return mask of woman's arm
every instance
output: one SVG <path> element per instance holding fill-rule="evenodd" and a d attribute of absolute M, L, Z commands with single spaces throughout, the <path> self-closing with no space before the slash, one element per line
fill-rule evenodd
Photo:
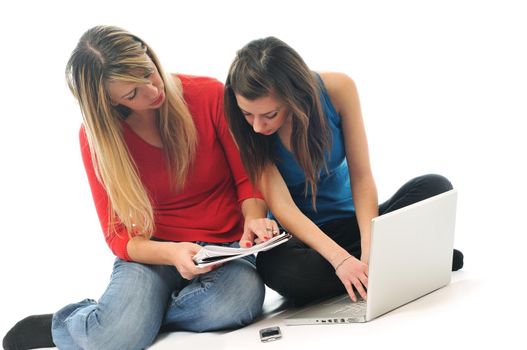
<path fill-rule="evenodd" d="M 127 254 L 126 246 L 129 239 L 129 235 L 124 225 L 120 224 L 116 218 L 113 223 L 110 219 L 110 208 L 109 197 L 104 187 L 97 177 L 93 163 L 92 156 L 85 129 L 83 124 L 79 131 L 79 138 L 82 158 L 86 172 L 92 195 L 95 207 L 105 239 L 109 247 L 116 256 L 129 262 L 130 258 Z"/>
<path fill-rule="evenodd" d="M 321 75 L 332 102 L 340 116 L 342 121 L 342 127 L 345 143 L 346 156 L 349 170 L 352 194 L 361 236 L 361 261 L 368 263 L 369 259 L 371 224 L 371 218 L 378 216 L 378 199 L 376 186 L 372 173 L 370 163 L 367 139 L 361 111 L 359 98 L 354 81 L 346 75 L 341 73 L 322 73 Z"/>
<path fill-rule="evenodd" d="M 339 278 L 340 278 L 352 300 L 356 301 L 356 297 L 353 291 L 352 284 L 357 289 L 362 297 L 366 299 L 366 292 L 363 286 L 367 286 L 367 265 L 358 260 L 352 256 L 323 232 L 308 218 L 300 211 L 294 202 L 282 177 L 275 165 L 269 165 L 265 170 L 260 179 L 258 185 L 266 201 L 274 215 L 285 229 L 297 238 L 318 252 L 334 267 Z"/>
<path fill-rule="evenodd" d="M 186 242 L 165 242 L 153 241 L 141 236 L 136 236 L 128 241 L 127 248 L 128 255 L 133 261 L 146 264 L 169 265 L 175 266 L 184 279 L 191 279 L 197 275 L 209 272 L 213 266 L 196 268 L 192 258 L 202 247 L 194 243 Z"/>
<path fill-rule="evenodd" d="M 202 247 L 194 243 L 180 242 L 181 243 L 152 241 L 141 236 L 136 236 L 128 241 L 127 248 L 128 256 L 134 261 L 147 264 L 151 264 L 172 265 L 176 267 L 181 275 L 186 279 L 190 279 L 197 275 L 210 271 L 212 267 L 197 268 L 193 263 L 192 258 Z M 266 228 L 271 228 L 276 231 L 278 230 L 277 223 L 266 218 L 267 211 L 267 207 L 264 201 L 258 198 L 250 198 L 243 201 L 241 207 L 243 215 L 245 219 L 244 232 L 240 245 L 250 242 L 251 244 L 242 246 L 249 246 L 253 243 L 255 235 L 263 238 L 267 234 L 272 234 Z"/>
<path fill-rule="evenodd" d="M 82 155 L 96 208 L 102 228 L 105 234 L 105 239 L 115 255 L 124 260 L 150 264 L 158 264 L 171 265 L 175 266 L 184 278 L 190 279 L 196 275 L 210 271 L 210 267 L 202 268 L 197 268 L 193 263 L 192 258 L 201 247 L 193 243 L 183 243 L 161 242 L 151 241 L 142 236 L 138 236 L 130 239 L 128 232 L 123 226 L 116 222 L 113 228 L 109 226 L 109 203 L 108 196 L 103 186 L 97 178 L 92 162 L 91 155 L 84 128 L 82 127 L 79 133 Z"/>

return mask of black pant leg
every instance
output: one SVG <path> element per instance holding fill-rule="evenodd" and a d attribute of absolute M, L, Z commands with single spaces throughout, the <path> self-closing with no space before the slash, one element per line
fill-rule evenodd
<path fill-rule="evenodd" d="M 451 190 L 453 187 L 449 180 L 440 175 L 434 174 L 430 174 L 415 178 L 409 181 L 404 185 L 387 201 L 380 205 L 379 212 L 381 215 L 409 205 L 445 192 Z M 464 255 L 458 250 L 454 249 L 453 254 L 452 271 L 456 271 L 462 268 L 464 263 Z"/>
<path fill-rule="evenodd" d="M 428 174 L 412 179 L 405 184 L 388 200 L 379 206 L 379 214 L 381 215 L 409 205 L 431 197 L 452 189 L 453 187 L 449 180 L 441 175 L 433 174 Z"/>
<path fill-rule="evenodd" d="M 320 254 L 297 239 L 293 238 L 284 244 L 265 252 L 258 253 L 257 260 L 257 268 L 266 285 L 284 296 L 304 301 L 308 301 L 345 293 L 345 289 L 333 268 Z M 409 181 L 404 185 L 387 201 L 379 207 L 380 215 L 398 209 L 452 189 L 451 181 L 440 175 L 431 174 L 418 177 Z M 360 234 L 356 216 L 335 220 L 320 226 L 321 230 L 352 255 L 359 259 L 361 254 L 360 245 Z"/>

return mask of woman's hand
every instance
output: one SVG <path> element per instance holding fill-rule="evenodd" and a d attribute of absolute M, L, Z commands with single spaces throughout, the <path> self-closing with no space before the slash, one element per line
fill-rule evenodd
<path fill-rule="evenodd" d="M 367 299 L 367 294 L 366 290 L 368 285 L 368 265 L 361 261 L 350 255 L 342 260 L 336 267 L 335 272 L 345 287 L 351 299 L 356 303 L 357 299 L 353 287 L 356 289 L 363 299 Z"/>
<path fill-rule="evenodd" d="M 258 244 L 271 238 L 279 233 L 278 224 L 273 220 L 265 218 L 258 218 L 256 219 L 250 219 L 245 221 L 244 232 L 239 242 L 240 247 L 251 247 L 254 243 Z"/>
<path fill-rule="evenodd" d="M 172 260 L 174 265 L 183 278 L 190 280 L 200 274 L 207 273 L 219 265 L 208 266 L 206 267 L 197 267 L 193 262 L 192 258 L 201 248 L 201 246 L 197 244 L 188 242 L 183 242 L 179 243 L 174 243 L 173 256 Z"/>
<path fill-rule="evenodd" d="M 200 274 L 206 273 L 222 264 L 213 265 L 205 267 L 197 267 L 192 259 L 195 254 L 201 249 L 200 245 L 188 242 L 162 242 L 151 240 L 142 236 L 136 236 L 129 240 L 127 247 L 128 254 L 133 261 L 146 264 L 165 265 L 170 265 L 175 266 L 183 278 L 189 280 Z"/>

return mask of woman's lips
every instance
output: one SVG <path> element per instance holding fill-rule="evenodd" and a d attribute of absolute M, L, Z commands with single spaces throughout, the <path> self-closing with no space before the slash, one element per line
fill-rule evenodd
<path fill-rule="evenodd" d="M 154 101 L 153 101 L 151 105 L 153 106 L 157 105 L 161 103 L 164 97 L 164 93 L 162 92 L 161 92 L 158 98 Z"/>

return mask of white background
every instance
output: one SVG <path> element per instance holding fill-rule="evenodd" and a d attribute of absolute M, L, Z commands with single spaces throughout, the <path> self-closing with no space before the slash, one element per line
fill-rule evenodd
<path fill-rule="evenodd" d="M 495 343 L 526 344 L 516 325 L 498 326 L 527 311 L 524 292 L 526 230 L 524 218 L 527 174 L 525 167 L 527 100 L 527 13 L 518 1 L 273 1 L 89 1 L 60 2 L 32 1 L 3 2 L 0 8 L 0 167 L 0 263 L 2 283 L 0 302 L 0 333 L 2 337 L 16 321 L 30 314 L 51 313 L 68 303 L 89 297 L 97 299 L 107 285 L 113 258 L 104 241 L 94 209 L 78 148 L 78 131 L 81 120 L 79 109 L 67 88 L 63 69 L 82 32 L 97 24 L 116 24 L 142 37 L 155 49 L 167 71 L 212 76 L 223 81 L 235 51 L 254 38 L 275 35 L 295 48 L 313 70 L 345 71 L 357 82 L 370 145 L 371 159 L 381 201 L 387 199 L 398 187 L 414 176 L 432 172 L 446 175 L 459 191 L 458 218 L 456 246 L 466 254 L 465 271 L 478 286 L 470 291 L 478 302 L 465 312 L 488 310 L 489 314 L 474 315 L 473 319 L 490 318 L 487 335 Z M 508 310 L 505 316 L 488 304 L 496 301 Z"/>

